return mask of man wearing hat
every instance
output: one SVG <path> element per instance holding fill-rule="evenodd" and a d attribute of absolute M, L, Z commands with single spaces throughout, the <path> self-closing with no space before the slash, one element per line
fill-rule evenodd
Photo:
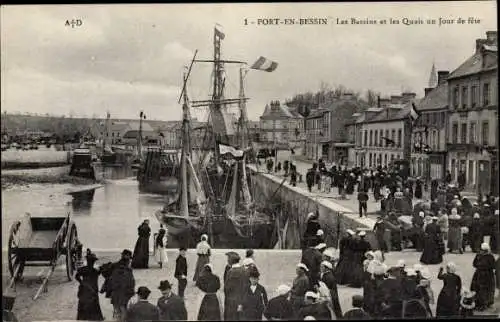
<path fill-rule="evenodd" d="M 225 254 L 227 257 L 227 262 L 223 277 L 225 283 L 226 280 L 228 271 L 230 270 L 233 264 L 232 264 L 236 257 L 238 260 L 237 262 L 239 262 L 239 255 L 235 252 L 234 251 L 230 251 Z"/>
<path fill-rule="evenodd" d="M 250 282 L 243 291 L 240 304 L 238 306 L 238 311 L 241 312 L 241 318 L 244 320 L 257 320 L 261 322 L 264 311 L 268 304 L 268 300 L 267 293 L 265 289 L 259 282 L 260 273 L 258 271 L 255 267 L 250 267 L 248 273 Z"/>
<path fill-rule="evenodd" d="M 295 315 L 303 304 L 304 298 L 307 291 L 311 289 L 311 286 L 309 278 L 307 274 L 309 270 L 307 266 L 303 263 L 299 263 L 296 268 L 296 273 L 297 275 L 294 280 L 292 286 L 291 291 L 291 295 L 290 299 Z"/>
<path fill-rule="evenodd" d="M 160 316 L 158 307 L 148 302 L 148 298 L 151 292 L 146 286 L 142 286 L 138 288 L 137 293 L 139 299 L 137 303 L 133 304 L 128 308 L 127 313 L 127 322 L 131 322 L 152 321 L 159 320 Z"/>
<path fill-rule="evenodd" d="M 384 253 L 388 251 L 388 246 L 385 239 L 386 225 L 384 220 L 382 216 L 378 216 L 376 220 L 376 222 L 373 228 L 373 230 L 375 234 L 378 246 L 378 250 L 379 249 Z"/>
<path fill-rule="evenodd" d="M 319 295 L 316 293 L 311 291 L 307 291 L 304 297 L 304 304 L 298 312 L 296 319 L 299 320 L 304 320 L 305 317 L 309 316 L 313 316 L 317 320 L 332 320 L 331 314 L 326 302 L 318 302 Z"/>
<path fill-rule="evenodd" d="M 122 258 L 116 263 L 113 266 L 109 285 L 111 290 L 111 303 L 114 308 L 114 317 L 118 318 L 120 322 L 126 322 L 126 315 L 127 305 L 130 299 L 135 293 L 135 281 L 131 267 L 131 262 L 132 252 L 127 249 L 121 253 Z"/>
<path fill-rule="evenodd" d="M 168 280 L 162 280 L 158 288 L 161 291 L 162 295 L 158 301 L 157 305 L 159 309 L 160 313 L 160 320 L 164 321 L 187 320 L 187 312 L 184 301 L 182 298 L 172 292 L 172 286 Z"/>
<path fill-rule="evenodd" d="M 320 279 L 328 288 L 330 292 L 330 296 L 332 303 L 332 310 L 335 315 L 336 319 L 340 319 L 342 316 L 342 312 L 339 300 L 337 284 L 333 270 L 333 266 L 331 262 L 327 261 L 322 261 L 320 268 L 321 272 Z"/>
<path fill-rule="evenodd" d="M 240 263 L 240 256 L 237 254 L 230 254 L 228 261 L 232 267 L 228 270 L 224 286 L 224 320 L 239 320 L 238 304 L 239 306 L 242 301 L 242 297 L 249 283 L 249 278 L 246 270 Z"/>

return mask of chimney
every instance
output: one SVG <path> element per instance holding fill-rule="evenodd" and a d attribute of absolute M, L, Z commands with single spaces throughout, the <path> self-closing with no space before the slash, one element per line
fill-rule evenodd
<path fill-rule="evenodd" d="M 391 95 L 391 99 L 390 100 L 391 104 L 400 104 L 402 101 L 402 96 L 395 95 Z"/>
<path fill-rule="evenodd" d="M 492 45 L 496 45 L 497 43 L 497 31 L 487 31 L 486 33 L 486 37 L 488 44 Z"/>
<path fill-rule="evenodd" d="M 402 103 L 408 103 L 416 97 L 416 93 L 410 92 L 404 92 L 406 93 L 402 93 Z"/>
<path fill-rule="evenodd" d="M 488 43 L 488 40 L 486 39 L 476 39 L 476 53 L 480 52 L 481 48 L 482 48 L 482 46 Z"/>
<path fill-rule="evenodd" d="M 438 71 L 438 85 L 445 83 L 449 75 L 449 71 Z"/>
<path fill-rule="evenodd" d="M 424 90 L 425 96 L 424 94 L 425 98 L 434 88 L 425 88 Z"/>

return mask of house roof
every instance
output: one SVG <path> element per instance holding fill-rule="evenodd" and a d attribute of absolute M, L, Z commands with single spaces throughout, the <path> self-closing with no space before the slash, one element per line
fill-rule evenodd
<path fill-rule="evenodd" d="M 490 60 L 486 60 L 484 67 L 482 61 L 484 58 L 482 50 L 473 55 L 469 58 L 456 69 L 448 76 L 448 80 L 465 76 L 478 73 L 480 72 L 497 68 L 497 59 Z M 496 46 L 483 45 L 483 50 L 487 51 L 484 55 L 497 55 Z"/>
<path fill-rule="evenodd" d="M 276 105 L 275 106 L 279 107 L 276 109 L 272 109 L 271 105 L 267 104 L 263 113 L 261 117 L 263 119 L 284 118 L 296 118 L 296 116 L 290 112 L 287 106 L 282 104 Z"/>
<path fill-rule="evenodd" d="M 143 132 L 147 132 L 149 131 L 153 132 L 154 130 L 148 123 L 144 122 L 142 122 L 142 130 Z M 138 122 L 131 122 L 129 123 L 128 123 L 130 127 L 130 130 L 136 130 L 138 131 L 140 127 L 140 123 Z"/>
<path fill-rule="evenodd" d="M 448 85 L 445 81 L 445 83 L 439 85 L 428 93 L 427 95 L 416 103 L 417 110 L 421 111 L 428 110 L 433 110 L 446 108 L 448 104 Z"/>
<path fill-rule="evenodd" d="M 409 115 L 411 108 L 412 108 L 411 103 L 409 103 L 404 106 L 404 108 L 399 108 L 395 109 L 390 107 L 376 114 L 371 118 L 364 121 L 364 123 L 375 123 L 393 121 L 401 120 L 405 118 Z"/>

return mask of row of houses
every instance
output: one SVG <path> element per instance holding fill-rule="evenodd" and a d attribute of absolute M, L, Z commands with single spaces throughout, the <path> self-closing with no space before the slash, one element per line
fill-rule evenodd
<path fill-rule="evenodd" d="M 465 179 L 466 188 L 472 190 L 491 191 L 498 195 L 498 138 L 497 49 L 497 31 L 487 31 L 485 39 L 477 39 L 474 54 L 452 72 L 445 71 L 431 72 L 430 82 L 423 98 L 417 99 L 415 93 L 407 93 L 379 99 L 377 106 L 373 107 L 347 97 L 338 100 L 314 111 L 305 120 L 306 133 L 305 154 L 308 158 L 316 160 L 320 158 L 350 166 L 373 167 L 389 165 L 393 160 L 403 158 L 405 148 L 411 148 L 411 174 L 428 179 L 441 178 L 449 171 L 455 182 L 461 174 Z M 420 114 L 412 127 L 411 133 L 405 133 L 405 122 L 410 115 L 413 105 Z M 410 135 L 408 142 L 411 146 L 405 147 L 405 135 Z"/>

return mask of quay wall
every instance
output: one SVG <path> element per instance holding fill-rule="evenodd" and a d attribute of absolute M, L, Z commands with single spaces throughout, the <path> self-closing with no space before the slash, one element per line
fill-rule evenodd
<path fill-rule="evenodd" d="M 15 151 L 3 151 L 1 154 L 1 169 L 26 168 L 32 168 L 43 167 L 58 166 L 70 164 L 71 160 L 71 153 L 68 151 L 57 151 L 49 150 L 41 151 L 37 150 L 21 151 L 13 150 Z"/>
<path fill-rule="evenodd" d="M 375 249 L 377 246 L 376 240 L 372 230 L 376 220 L 369 218 L 359 218 L 359 215 L 351 210 L 336 203 L 332 199 L 319 196 L 300 187 L 294 187 L 289 184 L 289 178 L 284 183 L 282 179 L 266 173 L 258 172 L 253 165 L 249 165 L 248 168 L 251 174 L 251 179 L 254 196 L 257 206 L 273 205 L 279 216 L 279 225 L 282 231 L 282 245 L 278 245 L 274 248 L 291 249 L 299 249 L 301 246 L 301 239 L 306 227 L 306 219 L 308 213 L 318 211 L 320 224 L 325 234 L 325 241 L 329 247 L 333 247 L 337 248 L 339 237 L 343 236 L 347 229 L 366 231 L 366 238 Z"/>

